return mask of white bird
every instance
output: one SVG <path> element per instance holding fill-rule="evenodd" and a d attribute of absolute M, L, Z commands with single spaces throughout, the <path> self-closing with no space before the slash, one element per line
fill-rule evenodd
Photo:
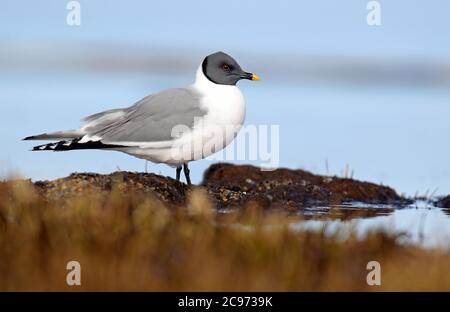
<path fill-rule="evenodd" d="M 59 140 L 59 141 L 34 147 L 32 151 L 64 151 L 86 149 L 96 149 L 120 151 L 156 163 L 164 163 L 176 168 L 176 179 L 180 181 L 180 175 L 183 167 L 187 183 L 191 184 L 189 173 L 188 162 L 204 158 L 224 148 L 233 141 L 243 124 L 245 115 L 245 99 L 236 84 L 240 79 L 260 80 L 256 74 L 244 72 L 236 61 L 224 52 L 217 52 L 206 57 L 197 70 L 195 82 L 188 87 L 171 89 L 147 96 L 128 108 L 122 109 L 114 109 L 95 114 L 83 119 L 84 123 L 79 129 L 42 134 L 28 137 L 23 140 Z"/>

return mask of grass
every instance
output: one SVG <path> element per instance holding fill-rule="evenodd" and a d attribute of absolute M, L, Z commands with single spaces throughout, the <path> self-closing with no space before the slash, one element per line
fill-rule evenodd
<path fill-rule="evenodd" d="M 238 291 L 314 291 L 347 290 L 354 291 L 405 290 L 450 291 L 450 252 L 442 250 L 429 250 L 397 244 L 397 238 L 382 232 L 374 232 L 362 241 L 353 236 L 343 241 L 336 236 L 326 236 L 323 231 L 294 231 L 288 227 L 297 217 L 274 211 L 264 211 L 253 205 L 244 206 L 241 211 L 227 214 L 217 214 L 205 194 L 198 190 L 192 190 L 186 207 L 170 208 L 153 197 L 134 194 L 123 194 L 117 189 L 107 196 L 86 192 L 75 198 L 50 203 L 37 194 L 29 182 L 0 182 L 0 291 L 23 290 L 41 291 L 52 290 L 77 290 L 172 291 L 176 290 L 203 291 L 233 290 Z M 66 265 L 71 259 L 81 263 L 81 286 L 69 287 L 66 283 Z M 366 282 L 367 262 L 377 260 L 381 265 L 381 286 L 368 286 Z"/>

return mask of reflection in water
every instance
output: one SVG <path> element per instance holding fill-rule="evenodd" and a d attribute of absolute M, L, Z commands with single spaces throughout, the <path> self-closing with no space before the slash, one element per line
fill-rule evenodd
<path fill-rule="evenodd" d="M 359 218 L 363 218 L 387 215 L 391 214 L 397 208 L 406 208 L 404 207 L 394 207 L 391 205 L 378 205 L 368 204 L 357 202 L 352 202 L 338 205 L 324 206 L 318 206 L 306 208 L 299 212 L 306 220 L 327 220 L 332 219 L 347 220 Z"/>
<path fill-rule="evenodd" d="M 400 235 L 401 242 L 416 244 L 430 248 L 437 247 L 450 249 L 450 219 L 449 209 L 442 209 L 431 206 L 428 202 L 418 202 L 403 208 L 396 209 L 377 205 L 360 207 L 354 204 L 345 205 L 341 207 L 318 208 L 318 213 L 314 216 L 320 219 L 308 219 L 291 224 L 293 229 L 320 229 L 324 228 L 327 233 L 332 234 L 338 231 L 345 238 L 352 230 L 356 231 L 357 235 L 362 238 L 369 232 L 376 230 L 384 230 L 390 233 Z M 359 215 L 353 215 L 348 213 L 349 209 L 351 211 L 358 211 Z M 307 213 L 311 214 L 315 208 L 309 210 Z M 339 215 L 338 210 L 342 210 Z M 323 218 L 326 214 L 327 218 Z"/>

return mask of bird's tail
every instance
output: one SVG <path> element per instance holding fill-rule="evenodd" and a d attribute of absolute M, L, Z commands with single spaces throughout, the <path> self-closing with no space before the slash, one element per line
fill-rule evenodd
<path fill-rule="evenodd" d="M 124 146 L 109 144 L 105 144 L 100 141 L 94 141 L 80 142 L 81 138 L 77 138 L 70 140 L 65 140 L 41 145 L 33 147 L 32 151 L 68 151 L 72 150 L 95 149 L 103 149 L 122 148 L 126 146 Z"/>
<path fill-rule="evenodd" d="M 69 130 L 65 131 L 59 131 L 50 133 L 46 133 L 27 137 L 22 140 L 54 140 L 75 139 L 84 135 L 83 134 L 80 130 L 79 130 Z"/>

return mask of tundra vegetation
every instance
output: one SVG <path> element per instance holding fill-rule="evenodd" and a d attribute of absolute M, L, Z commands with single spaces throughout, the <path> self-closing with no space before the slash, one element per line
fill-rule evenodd
<path fill-rule="evenodd" d="M 171 203 L 151 192 L 140 192 L 138 183 L 131 189 L 123 179 L 118 179 L 107 186 L 108 192 L 88 183 L 71 185 L 46 183 L 32 183 L 26 180 L 11 180 L 0 182 L 0 291 L 25 290 L 66 290 L 178 291 L 331 291 L 341 290 L 358 291 L 400 290 L 409 291 L 450 291 L 449 250 L 423 248 L 398 242 L 401 237 L 381 231 L 370 232 L 363 240 L 354 233 L 343 239 L 338 233 L 328 234 L 325 228 L 318 230 L 294 230 L 290 225 L 304 217 L 289 210 L 262 208 L 257 200 L 246 202 L 236 209 L 223 211 L 214 204 L 214 198 L 205 187 L 184 188 L 185 201 Z M 78 261 L 81 269 L 81 286 L 70 286 L 66 283 L 67 265 L 71 261 Z M 381 286 L 369 286 L 367 282 L 369 261 L 377 261 L 381 267 Z M 171 183 L 180 183 L 170 179 Z"/>

